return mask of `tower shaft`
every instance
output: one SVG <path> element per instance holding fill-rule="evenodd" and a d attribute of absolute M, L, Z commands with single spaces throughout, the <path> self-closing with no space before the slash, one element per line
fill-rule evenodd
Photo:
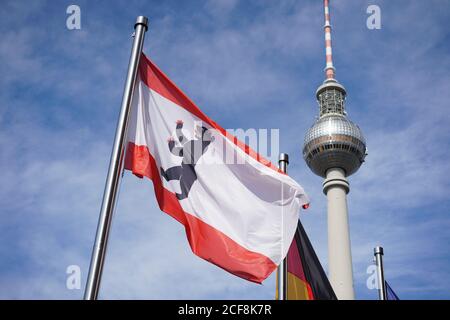
<path fill-rule="evenodd" d="M 351 250 L 349 231 L 347 199 L 347 194 L 349 191 L 349 184 L 345 176 L 345 172 L 339 168 L 332 168 L 327 171 L 327 175 L 323 185 L 323 192 L 327 195 L 328 209 L 328 251 L 329 279 L 337 297 L 341 300 L 352 300 L 355 298 L 353 284 L 353 276 Z"/>

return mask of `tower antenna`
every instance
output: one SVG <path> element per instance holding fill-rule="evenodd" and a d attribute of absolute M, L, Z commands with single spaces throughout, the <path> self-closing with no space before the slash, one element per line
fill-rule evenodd
<path fill-rule="evenodd" d="M 330 16 L 329 4 L 329 0 L 324 0 L 324 14 L 325 22 L 324 26 L 325 38 L 326 62 L 326 64 L 325 71 L 326 79 L 334 79 L 335 77 L 335 69 L 333 64 L 332 53 L 331 29 Z"/>

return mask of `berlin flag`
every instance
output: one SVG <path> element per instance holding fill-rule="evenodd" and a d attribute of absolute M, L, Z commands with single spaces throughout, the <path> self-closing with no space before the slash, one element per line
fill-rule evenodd
<path fill-rule="evenodd" d="M 140 60 L 138 77 L 134 93 L 129 123 L 125 167 L 138 177 L 151 179 L 160 209 L 184 225 L 191 249 L 195 254 L 235 275 L 254 282 L 260 283 L 269 276 L 286 255 L 296 230 L 299 209 L 308 204 L 308 198 L 301 186 L 267 160 L 230 134 L 207 116 L 153 63 L 143 54 Z"/>

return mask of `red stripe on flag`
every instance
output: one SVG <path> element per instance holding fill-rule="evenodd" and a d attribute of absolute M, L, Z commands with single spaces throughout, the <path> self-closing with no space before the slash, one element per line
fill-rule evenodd
<path fill-rule="evenodd" d="M 299 250 L 301 249 L 297 247 L 297 243 L 294 238 L 288 251 L 287 255 L 288 259 L 287 260 L 288 262 L 287 271 L 307 283 L 309 283 L 308 282 L 305 275 L 303 267 L 303 262 L 300 256 Z"/>
<path fill-rule="evenodd" d="M 298 247 L 296 239 L 295 240 L 295 236 L 288 251 L 287 258 L 288 263 L 287 270 L 290 273 L 294 275 L 305 283 L 308 292 L 308 296 L 309 300 L 314 300 L 314 295 L 310 283 L 305 274 L 304 269 L 304 262 L 300 256 L 300 252 L 301 248 Z"/>
<path fill-rule="evenodd" d="M 148 58 L 143 53 L 140 60 L 139 71 L 140 77 L 144 84 L 148 87 L 172 102 L 185 109 L 207 124 L 221 133 L 251 157 L 266 166 L 280 173 L 285 174 L 269 161 L 245 144 L 229 133 L 206 115 L 198 108 L 190 98 L 186 95 Z"/>
<path fill-rule="evenodd" d="M 309 297 L 309 300 L 315 300 L 312 289 L 309 283 L 307 281 L 306 283 Z"/>
<path fill-rule="evenodd" d="M 270 259 L 262 254 L 250 251 L 243 247 L 223 233 L 194 216 L 184 211 L 174 193 L 171 192 L 163 187 L 159 171 L 155 161 L 153 157 L 146 146 L 138 146 L 131 142 L 128 143 L 125 165 L 125 169 L 132 171 L 135 175 L 141 178 L 145 176 L 153 181 L 154 190 L 160 209 L 168 214 L 184 225 L 189 243 L 193 252 L 198 256 L 216 265 L 237 276 L 253 282 L 260 283 L 270 275 L 276 267 L 275 263 Z"/>

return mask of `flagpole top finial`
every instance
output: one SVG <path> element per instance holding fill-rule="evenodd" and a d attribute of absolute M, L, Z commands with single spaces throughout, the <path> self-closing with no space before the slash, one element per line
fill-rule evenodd
<path fill-rule="evenodd" d="M 378 246 L 374 248 L 374 253 L 375 255 L 379 254 L 384 255 L 384 252 L 383 247 L 379 246 Z"/>
<path fill-rule="evenodd" d="M 148 28 L 148 18 L 144 16 L 138 16 L 135 23 L 134 28 L 137 29 L 135 28 L 139 25 L 143 25 L 145 28 L 147 32 Z"/>
<path fill-rule="evenodd" d="M 279 158 L 279 162 L 284 162 L 289 163 L 289 158 L 288 154 L 284 153 L 280 153 Z"/>

